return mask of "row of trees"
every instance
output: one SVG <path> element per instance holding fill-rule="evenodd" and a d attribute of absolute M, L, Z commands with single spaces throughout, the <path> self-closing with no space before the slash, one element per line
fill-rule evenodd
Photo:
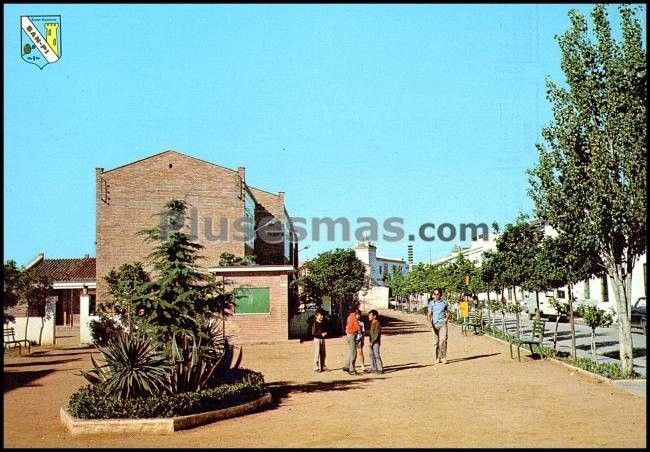
<path fill-rule="evenodd" d="M 553 115 L 551 122 L 542 129 L 543 142 L 538 144 L 539 162 L 528 172 L 535 216 L 549 223 L 558 234 L 554 237 L 545 237 L 521 217 L 506 227 L 497 242 L 497 250 L 486 254 L 480 269 L 469 269 L 463 276 L 478 277 L 478 286 L 466 287 L 468 292 L 489 291 L 502 292 L 505 287 L 519 287 L 534 292 L 565 286 L 569 288 L 569 314 L 573 313 L 572 285 L 593 275 L 606 274 L 612 279 L 619 330 L 620 356 L 623 374 L 632 375 L 631 296 L 633 268 L 647 247 L 646 214 L 647 203 L 646 176 L 647 169 L 646 126 L 647 81 L 646 58 L 639 9 L 626 5 L 619 5 L 621 41 L 614 40 L 605 5 L 596 5 L 591 14 L 593 25 L 590 31 L 586 17 L 573 9 L 569 14 L 571 24 L 568 31 L 557 38 L 561 52 L 561 66 L 566 78 L 563 84 L 547 79 L 547 97 L 551 104 Z M 417 266 L 405 281 L 395 274 L 388 283 L 398 293 L 429 292 L 432 285 L 438 285 L 452 292 L 463 282 L 463 278 L 445 278 L 464 264 L 460 258 L 448 270 Z"/>
<path fill-rule="evenodd" d="M 547 80 L 547 97 L 552 107 L 553 119 L 542 131 L 543 142 L 538 144 L 539 162 L 529 173 L 536 217 L 546 219 L 559 234 L 565 246 L 562 251 L 568 258 L 567 266 L 573 278 L 581 272 L 583 262 L 589 268 L 594 262 L 612 278 L 619 329 L 620 357 L 624 374 L 632 376 L 631 295 L 633 270 L 639 256 L 647 250 L 646 212 L 647 200 L 646 183 L 647 161 L 646 134 L 647 75 L 646 58 L 639 9 L 628 5 L 619 5 L 621 41 L 614 40 L 605 5 L 595 5 L 591 15 L 593 24 L 590 31 L 586 18 L 574 9 L 569 13 L 571 24 L 567 32 L 557 38 L 561 52 L 561 66 L 566 78 L 565 84 Z M 580 255 L 586 250 L 589 259 L 583 260 Z"/>

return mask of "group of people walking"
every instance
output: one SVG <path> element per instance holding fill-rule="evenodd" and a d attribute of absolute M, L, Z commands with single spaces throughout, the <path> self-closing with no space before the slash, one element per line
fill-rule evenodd
<path fill-rule="evenodd" d="M 435 363 L 447 363 L 447 353 L 448 321 L 451 315 L 449 302 L 443 299 L 441 289 L 435 289 L 427 307 L 427 320 L 431 327 L 433 334 L 433 351 Z M 366 371 L 365 360 L 363 349 L 365 341 L 365 327 L 361 317 L 361 312 L 359 308 L 354 308 L 347 317 L 345 330 L 348 349 L 348 357 L 343 370 L 351 375 L 357 375 L 356 366 L 357 356 L 361 361 L 361 374 Z M 367 315 L 370 323 L 369 336 L 370 371 L 381 375 L 384 370 L 380 353 L 381 339 L 381 326 L 378 311 L 372 308 Z M 325 365 L 326 351 L 325 340 L 327 333 L 323 321 L 325 312 L 320 309 L 316 312 L 311 329 L 314 345 L 314 372 L 320 372 L 329 370 Z"/>

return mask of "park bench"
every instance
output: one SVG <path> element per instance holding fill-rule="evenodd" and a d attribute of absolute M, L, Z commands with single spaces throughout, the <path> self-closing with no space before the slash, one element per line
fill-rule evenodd
<path fill-rule="evenodd" d="M 19 354 L 21 354 L 22 349 L 22 345 L 25 344 L 28 349 L 28 353 L 31 353 L 31 342 L 26 339 L 15 339 L 15 329 L 12 327 L 4 329 L 4 336 L 3 340 L 4 348 L 5 350 L 9 344 L 14 344 L 14 349 L 17 345 L 19 349 Z"/>
<path fill-rule="evenodd" d="M 467 332 L 471 327 L 476 335 L 483 330 L 482 310 L 478 309 L 469 314 L 469 316 L 465 317 L 463 322 L 461 325 L 461 332 L 465 335 L 467 335 Z"/>
<path fill-rule="evenodd" d="M 508 340 L 510 348 L 510 355 L 511 359 L 514 359 L 512 348 L 514 344 L 517 349 L 517 357 L 520 362 L 520 346 L 529 346 L 532 355 L 534 354 L 533 345 L 538 347 L 540 355 L 543 359 L 544 355 L 542 348 L 543 336 L 544 338 L 545 321 L 541 319 L 535 318 L 532 322 L 531 331 L 529 335 L 517 337 L 510 335 L 508 336 Z"/>

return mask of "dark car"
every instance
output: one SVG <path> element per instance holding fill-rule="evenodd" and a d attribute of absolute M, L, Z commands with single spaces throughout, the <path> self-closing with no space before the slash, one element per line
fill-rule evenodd
<path fill-rule="evenodd" d="M 631 313 L 631 324 L 632 328 L 638 328 L 642 329 L 644 335 L 646 335 L 646 297 L 640 297 L 636 302 L 632 308 Z"/>

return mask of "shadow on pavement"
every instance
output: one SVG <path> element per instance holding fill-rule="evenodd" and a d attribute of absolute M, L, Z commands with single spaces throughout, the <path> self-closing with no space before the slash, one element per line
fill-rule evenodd
<path fill-rule="evenodd" d="M 308 393 L 334 391 L 343 391 L 351 389 L 356 389 L 364 386 L 373 378 L 360 378 L 360 376 L 342 380 L 328 381 L 315 381 L 304 383 L 295 383 L 284 381 L 280 381 L 266 384 L 272 396 L 274 403 L 274 407 L 280 406 L 283 400 L 287 398 L 292 393 L 297 392 Z"/>
<path fill-rule="evenodd" d="M 609 358 L 617 359 L 621 359 L 620 358 L 619 350 L 613 350 L 615 351 L 609 351 L 604 353 L 600 353 L 598 354 Z M 646 352 L 646 349 L 633 348 L 633 359 L 636 358 L 645 357 L 647 356 Z M 597 346 L 598 348 L 598 343 Z"/>
<path fill-rule="evenodd" d="M 464 361 L 476 359 L 493 356 L 497 355 L 501 355 L 503 353 L 490 353 L 492 354 L 487 354 L 477 355 L 466 357 L 460 358 L 448 359 L 447 362 L 448 364 L 451 363 Z"/>
<path fill-rule="evenodd" d="M 32 382 L 41 378 L 55 371 L 54 369 L 45 369 L 47 370 L 25 371 L 12 371 L 3 373 L 3 393 L 5 394 L 15 389 L 22 387 L 32 387 L 43 386 L 39 384 L 33 384 Z"/>
<path fill-rule="evenodd" d="M 72 358 L 70 359 L 66 359 L 47 361 L 29 361 L 29 360 L 21 362 L 8 364 L 4 364 L 4 368 L 16 368 L 28 366 L 51 366 L 59 364 L 64 364 L 70 362 L 78 361 L 82 358 Z"/>
<path fill-rule="evenodd" d="M 382 334 L 383 335 L 412 334 L 431 331 L 428 327 L 422 323 L 398 318 L 384 314 L 381 316 Z"/>
<path fill-rule="evenodd" d="M 398 365 L 394 365 L 384 366 L 384 373 L 391 373 L 409 369 L 429 367 L 433 365 L 431 364 L 422 364 L 412 363 L 408 363 L 406 364 Z"/>

